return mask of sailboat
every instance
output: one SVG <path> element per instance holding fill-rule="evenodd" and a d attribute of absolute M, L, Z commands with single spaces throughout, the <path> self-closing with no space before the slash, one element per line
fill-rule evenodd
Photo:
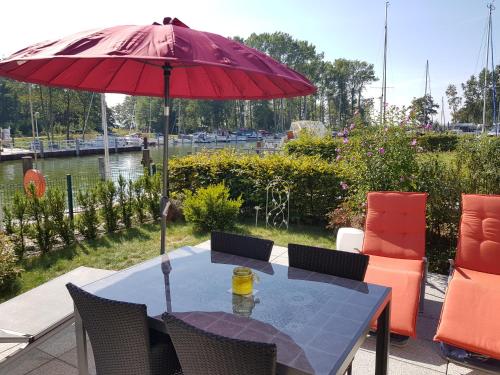
<path fill-rule="evenodd" d="M 497 119 L 496 98 L 496 90 L 495 71 L 493 49 L 493 38 L 492 17 L 492 13 L 495 8 L 493 3 L 489 3 L 487 7 L 489 11 L 488 22 L 487 42 L 486 51 L 485 73 L 484 77 L 483 96 L 482 130 L 482 133 L 485 133 L 487 124 L 486 123 L 486 111 L 487 93 L 488 89 L 487 85 L 488 67 L 490 60 L 490 52 L 491 54 L 491 79 L 492 101 L 492 128 L 487 134 L 490 135 L 499 136 L 499 124 Z"/>

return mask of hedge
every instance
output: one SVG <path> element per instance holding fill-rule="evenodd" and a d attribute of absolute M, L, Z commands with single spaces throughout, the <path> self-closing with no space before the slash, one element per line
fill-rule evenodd
<path fill-rule="evenodd" d="M 419 146 L 425 151 L 430 152 L 444 152 L 455 151 L 459 143 L 459 136 L 455 134 L 447 133 L 426 133 L 419 136 L 417 141 Z"/>
<path fill-rule="evenodd" d="M 225 150 L 217 152 L 206 152 L 173 159 L 169 165 L 171 190 L 175 192 L 181 192 L 185 189 L 192 191 L 202 187 L 223 182 L 230 189 L 232 198 L 236 198 L 241 195 L 244 201 L 243 210 L 248 215 L 254 215 L 254 206 L 259 206 L 264 210 L 266 202 L 266 187 L 270 182 L 280 179 L 290 185 L 290 220 L 296 222 L 324 222 L 326 214 L 337 206 L 342 197 L 339 180 L 332 164 L 316 156 L 303 156 L 292 158 L 286 155 L 243 155 L 230 151 Z"/>

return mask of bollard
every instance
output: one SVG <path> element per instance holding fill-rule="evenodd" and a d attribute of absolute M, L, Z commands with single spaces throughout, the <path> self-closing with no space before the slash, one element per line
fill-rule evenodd
<path fill-rule="evenodd" d="M 40 153 L 39 151 L 39 153 L 41 158 L 44 158 L 44 149 L 43 140 L 39 140 Z"/>
<path fill-rule="evenodd" d="M 30 156 L 26 156 L 22 157 L 23 175 L 24 176 L 29 169 L 33 169 L 33 158 Z"/>
<path fill-rule="evenodd" d="M 80 156 L 80 139 L 76 139 L 75 142 L 75 144 L 76 156 Z"/>
<path fill-rule="evenodd" d="M 143 149 L 143 154 L 141 163 L 146 170 L 149 171 L 150 171 L 151 162 L 152 162 L 150 155 L 150 150 L 148 149 Z"/>
<path fill-rule="evenodd" d="M 106 179 L 106 175 L 105 166 L 104 157 L 100 156 L 99 158 L 98 156 L 99 175 L 100 175 L 102 181 L 105 181 Z"/>
<path fill-rule="evenodd" d="M 118 142 L 116 136 L 114 139 L 114 144 L 115 154 L 118 153 Z"/>
<path fill-rule="evenodd" d="M 73 221 L 74 216 L 73 201 L 73 197 L 72 180 L 72 176 L 69 174 L 66 175 L 67 189 L 68 208 L 69 216 L 70 220 Z"/>
<path fill-rule="evenodd" d="M 151 166 L 151 174 L 154 175 L 156 174 L 157 170 L 156 164 L 154 163 L 152 163 Z"/>

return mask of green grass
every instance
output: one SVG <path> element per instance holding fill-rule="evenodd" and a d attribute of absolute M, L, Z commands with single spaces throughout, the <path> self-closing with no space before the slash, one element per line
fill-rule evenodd
<path fill-rule="evenodd" d="M 14 290 L 0 295 L 0 302 L 4 301 L 74 269 L 80 266 L 84 266 L 114 270 L 124 269 L 145 260 L 159 255 L 160 241 L 160 229 L 157 223 L 152 223 L 107 235 L 91 241 L 83 241 L 72 246 L 37 257 L 33 257 L 22 261 L 21 265 L 24 270 Z M 293 226 L 288 230 L 257 227 L 250 223 L 245 222 L 237 224 L 234 232 L 256 236 L 273 240 L 276 245 L 285 246 L 289 243 L 297 243 L 334 249 L 335 241 L 333 235 L 321 226 Z M 194 232 L 191 225 L 181 222 L 170 224 L 167 230 L 167 239 L 168 249 L 173 249 L 188 245 L 195 245 L 208 239 L 210 234 Z"/>

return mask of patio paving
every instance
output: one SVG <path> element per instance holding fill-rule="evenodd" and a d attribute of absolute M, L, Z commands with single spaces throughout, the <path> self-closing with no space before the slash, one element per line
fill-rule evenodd
<path fill-rule="evenodd" d="M 439 354 L 438 346 L 432 341 L 437 325 L 446 287 L 447 277 L 435 274 L 429 274 L 425 297 L 425 312 L 419 315 L 417 325 L 417 339 L 411 339 L 406 347 L 402 348 L 390 347 L 389 375 L 433 375 L 446 373 L 446 362 Z M 24 357 L 19 359 L 11 369 L 0 370 L 0 374 L 11 375 L 44 375 L 77 374 L 74 324 L 38 346 Z M 374 374 L 375 362 L 375 338 L 368 338 L 356 355 L 353 366 L 353 374 Z M 278 246 L 274 246 L 271 256 L 271 262 L 288 266 L 287 248 Z M 449 375 L 487 375 L 486 372 L 465 368 L 450 363 L 448 370 Z M 95 374 L 95 369 L 90 344 L 89 345 L 89 369 L 91 374 Z M 207 241 L 197 247 L 209 248 L 211 244 Z"/>

